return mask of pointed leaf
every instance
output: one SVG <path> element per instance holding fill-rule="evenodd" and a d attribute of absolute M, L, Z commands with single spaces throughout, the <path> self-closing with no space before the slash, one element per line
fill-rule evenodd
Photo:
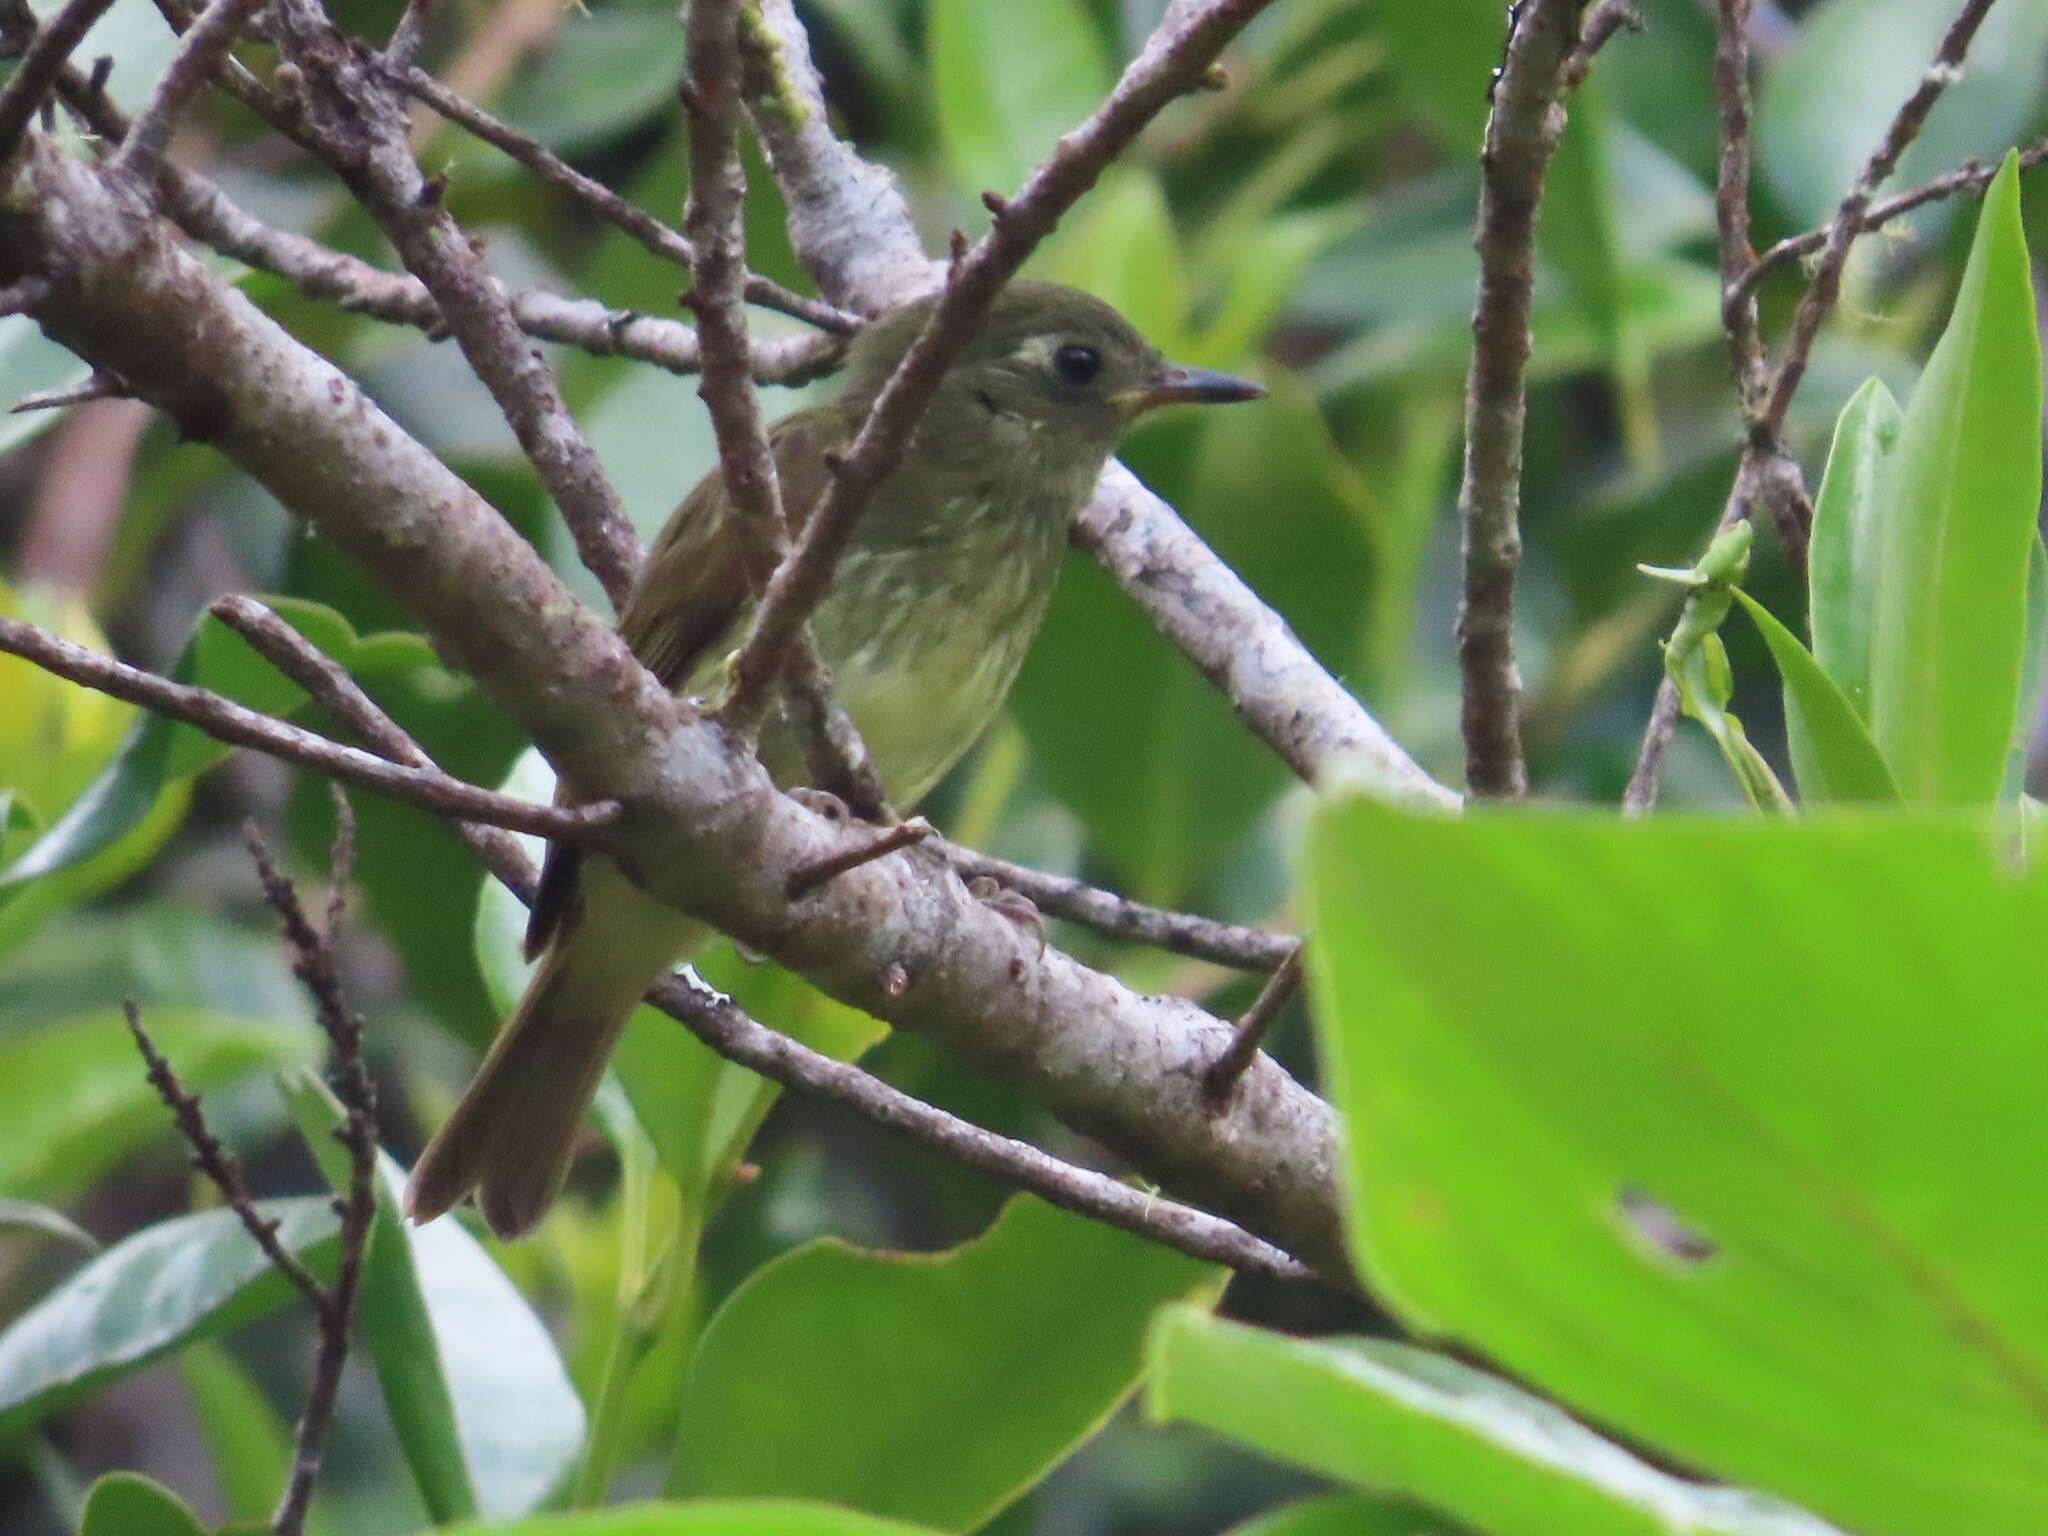
<path fill-rule="evenodd" d="M 2020 219 L 2016 158 L 2009 156 L 1984 199 L 1976 237 L 1949 325 L 1911 397 L 1889 465 L 1872 687 L 1872 719 L 1876 737 L 1907 800 L 1926 803 L 1989 804 L 1999 791 L 2014 730 L 2025 623 L 2027 566 L 2041 489 L 2041 366 L 2029 262 Z"/>
<path fill-rule="evenodd" d="M 1036 163 L 1050 153 L 1058 137 L 1091 113 L 1113 83 L 1100 35 L 1079 0 L 1006 0 L 1001 4 L 938 5 L 930 9 L 928 45 L 932 91 L 942 143 L 957 183 L 971 197 L 987 189 L 1007 194 Z"/>
<path fill-rule="evenodd" d="M 1866 802 L 1896 805 L 1898 789 L 1861 716 L 1816 660 L 1789 630 L 1747 593 L 1736 588 L 1733 595 L 1756 624 L 1770 650 L 1783 682 L 1788 733 L 1792 738 L 1802 797 L 1810 804 Z"/>
<path fill-rule="evenodd" d="M 1162 1300 L 1217 1294 L 1217 1269 L 1022 1196 L 980 1238 L 940 1254 L 902 1255 L 859 1250 L 830 1238 L 806 1245 L 759 1269 L 710 1322 L 691 1367 L 669 1491 L 676 1494 L 808 1497 L 965 1531 L 981 1524 L 1040 1478 L 1096 1428 L 1139 1382 L 1145 1321 Z"/>
<path fill-rule="evenodd" d="M 1840 414 L 1820 489 L 1816 497 L 1809 560 L 1809 617 L 1815 659 L 1866 722 L 1869 718 L 1873 636 L 1880 597 L 1878 575 L 1881 564 L 1883 495 L 1892 470 L 1889 459 L 1904 417 L 1883 381 L 1872 376 L 1856 391 Z"/>
<path fill-rule="evenodd" d="M 1446 1356 L 1380 1339 L 1300 1340 L 1174 1307 L 1163 1312 L 1153 1336 L 1147 1406 L 1154 1418 L 1197 1422 L 1301 1467 L 1365 1487 L 1410 1496 L 1483 1531 L 1513 1531 L 1516 1536 L 1664 1536 L 1676 1530 L 1706 1536 L 1841 1536 L 1832 1527 L 1788 1506 L 1735 1490 L 1703 1486 L 1658 1470 L 1574 1421 L 1555 1405 Z"/>
<path fill-rule="evenodd" d="M 186 1343 L 231 1328 L 297 1297 L 297 1292 L 269 1264 L 232 1211 L 216 1209 L 159 1223 L 116 1244 L 45 1296 L 0 1333 L 0 1441 L 106 1382 L 146 1365 Z M 279 1235 L 286 1247 L 308 1258 L 318 1249 L 329 1259 L 337 1223 L 326 1197 L 259 1202 L 258 1209 L 281 1222 Z"/>

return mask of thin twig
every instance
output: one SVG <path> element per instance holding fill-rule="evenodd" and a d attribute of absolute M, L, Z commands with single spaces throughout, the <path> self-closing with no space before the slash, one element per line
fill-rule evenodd
<path fill-rule="evenodd" d="M 955 1161 L 1037 1195 L 1051 1203 L 1207 1261 L 1284 1281 L 1327 1280 L 1288 1254 L 1225 1219 L 1060 1160 L 1030 1144 L 984 1130 L 900 1091 L 851 1064 L 836 1061 L 756 1022 L 728 1000 L 673 975 L 651 989 L 650 1000 L 684 1024 L 718 1054 L 782 1085 L 837 1102 Z"/>
<path fill-rule="evenodd" d="M 1762 509 L 1769 512 L 1790 563 L 1803 567 L 1812 511 L 1802 472 L 1783 444 L 1785 414 L 1803 378 L 1818 331 L 1839 296 L 1842 274 L 1855 237 L 1882 220 L 1873 196 L 1913 141 L 1942 92 L 1959 76 L 1968 47 L 1994 0 L 1965 0 L 1915 90 L 1903 103 L 1824 230 L 1815 232 L 1820 259 L 1794 314 L 1792 332 L 1774 368 L 1767 365 L 1758 324 L 1756 289 L 1765 264 L 1750 247 L 1748 202 L 1750 145 L 1748 70 L 1750 0 L 1719 0 L 1714 78 L 1719 114 L 1720 157 L 1716 196 L 1722 292 L 1722 324 L 1746 432 L 1735 476 L 1715 535 Z M 1676 688 L 1668 677 L 1661 680 L 1622 802 L 1623 814 L 1637 817 L 1655 807 L 1664 760 L 1680 712 Z M 1935 183 L 1900 196 L 1887 216 L 1969 185 L 1969 166 L 1940 181 L 1954 183 L 1936 194 Z M 1795 247 L 1811 235 L 1780 244 Z"/>
<path fill-rule="evenodd" d="M 868 836 L 857 846 L 822 858 L 791 873 L 785 882 L 785 890 L 791 900 L 796 900 L 848 871 L 924 841 L 933 835 L 934 829 L 924 817 L 916 816 Z"/>
<path fill-rule="evenodd" d="M 1520 800 L 1528 790 L 1520 727 L 1520 684 L 1513 649 L 1514 586 L 1521 555 L 1519 505 L 1526 395 L 1524 373 L 1529 353 L 1535 223 L 1547 164 L 1562 129 L 1562 71 L 1575 41 L 1580 0 L 1531 0 L 1512 10 L 1508 44 L 1488 116 L 1475 240 L 1480 267 L 1465 411 L 1465 456 L 1459 503 L 1462 538 L 1462 596 L 1456 629 L 1461 680 L 1461 725 L 1468 792 L 1480 798 Z"/>
<path fill-rule="evenodd" d="M 243 27 L 266 0 L 213 0 L 182 36 L 173 57 L 153 87 L 130 132 L 109 166 L 114 174 L 152 183 L 168 145 L 178 111 L 213 75 Z"/>
<path fill-rule="evenodd" d="M 590 839 L 617 814 L 617 804 L 607 801 L 576 807 L 543 806 L 467 783 L 441 772 L 404 767 L 233 702 L 219 694 L 134 668 L 24 622 L 0 616 L 0 651 L 16 655 L 60 677 L 182 721 L 225 743 L 248 747 L 444 816 L 468 819 L 537 835 L 582 841 Z"/>
<path fill-rule="evenodd" d="M 899 463 L 923 412 L 954 357 L 1010 277 L 1105 168 L 1170 101 L 1197 88 L 1221 49 L 1271 0 L 1215 0 L 1185 9 L 1154 32 L 1106 100 L 1032 172 L 1014 198 L 992 200 L 993 229 L 950 268 L 942 293 L 923 329 L 888 380 L 835 469 L 789 558 L 782 563 L 754 614 L 733 666 L 733 717 L 743 724 L 765 707 L 771 685 L 782 676 L 806 622 L 821 600 L 870 496 Z"/>
<path fill-rule="evenodd" d="M 1868 205 L 1857 222 L 1859 234 L 1879 230 L 1890 222 L 1925 205 L 1959 195 L 1981 195 L 1997 173 L 1998 166 L 1970 158 L 1951 171 L 1904 192 Z M 1753 291 L 1771 271 L 1819 252 L 1834 234 L 1838 220 L 1779 241 L 1757 256 L 1735 290 L 1743 296 Z M 2019 152 L 2018 165 L 2023 172 L 2048 162 L 2048 138 L 2039 139 Z"/>
<path fill-rule="evenodd" d="M 277 1237 L 279 1223 L 258 1213 L 237 1156 L 214 1137 L 201 1112 L 199 1095 L 187 1091 L 146 1030 L 132 998 L 122 1004 L 128 1028 L 145 1063 L 148 1081 L 169 1109 L 179 1131 L 191 1149 L 190 1163 L 207 1177 L 260 1248 L 269 1263 L 306 1297 L 317 1313 L 324 1313 L 327 1304 L 326 1289 L 304 1264 Z"/>
<path fill-rule="evenodd" d="M 761 601 L 788 554 L 791 521 L 782 499 L 777 468 L 751 378 L 751 346 L 742 301 L 745 275 L 742 215 L 746 182 L 733 137 L 738 110 L 737 0 L 701 0 L 688 11 L 686 30 L 690 75 L 683 99 L 690 118 L 690 189 L 684 224 L 696 253 L 693 289 L 685 296 L 697 316 L 704 375 L 698 392 L 707 407 L 719 449 L 721 470 L 753 593 Z M 880 814 L 886 798 L 857 730 L 830 697 L 825 668 L 807 624 L 797 631 L 788 680 L 817 781 L 871 817 Z"/>
<path fill-rule="evenodd" d="M 1568 95 L 1583 83 L 1597 54 L 1620 31 L 1642 32 L 1646 23 L 1636 0 L 1596 0 L 1585 12 L 1579 26 L 1578 38 L 1562 67 L 1561 90 Z"/>
<path fill-rule="evenodd" d="M 1203 1090 L 1210 1103 L 1218 1109 L 1227 1106 L 1246 1070 L 1258 1054 L 1261 1045 L 1272 1024 L 1299 988 L 1303 971 L 1303 952 L 1299 944 L 1272 973 L 1236 1024 L 1229 1041 L 1203 1075 Z"/>
<path fill-rule="evenodd" d="M 1156 908 L 1070 878 L 1048 874 L 939 839 L 933 845 L 965 879 L 984 878 L 1029 900 L 1041 913 L 1081 925 L 1110 938 L 1149 946 L 1190 958 L 1249 972 L 1268 973 L 1283 963 L 1300 942 L 1295 937 L 1220 922 L 1213 919 Z"/>
<path fill-rule="evenodd" d="M 1971 42 L 1994 0 L 1965 0 L 1914 91 L 1901 106 L 1836 211 L 1809 285 L 1795 311 L 1790 338 L 1776 368 L 1760 422 L 1774 440 L 1781 431 L 1790 402 L 1804 375 L 1810 352 L 1819 330 L 1839 295 L 1842 275 L 1853 241 L 1864 226 L 1864 216 L 1877 191 L 1919 132 L 1933 106 L 1950 83 L 1959 78 Z"/>
<path fill-rule="evenodd" d="M 316 927 L 307 916 L 293 884 L 277 870 L 252 821 L 244 835 L 266 899 L 276 913 L 293 956 L 293 972 L 314 1002 L 316 1017 L 333 1050 L 329 1080 L 344 1110 L 343 1124 L 333 1133 L 350 1157 L 347 1189 L 334 1203 L 341 1223 L 336 1278 L 316 1308 L 319 1337 L 307 1403 L 296 1426 L 290 1473 L 271 1522 L 272 1536 L 296 1536 L 301 1533 L 336 1405 L 375 1207 L 375 1176 L 379 1134 L 376 1089 L 363 1057 L 363 1025 L 345 1001 L 334 952 L 354 857 L 354 817 L 340 788 L 332 785 L 337 828 L 330 860 L 330 895 L 324 928 Z"/>
<path fill-rule="evenodd" d="M 11 157 L 70 55 L 112 0 L 67 0 L 56 15 L 38 29 L 0 93 L 0 162 Z"/>
<path fill-rule="evenodd" d="M 312 0 L 272 0 L 280 46 L 305 88 L 297 125 L 308 143 L 345 179 L 415 276 L 426 286 L 475 375 L 488 389 L 565 522 L 583 562 L 619 610 L 627 601 L 642 560 L 638 538 L 596 456 L 568 410 L 551 369 L 527 340 L 481 254 L 443 206 L 441 184 L 424 178 L 407 144 L 404 115 L 374 58 L 353 50 Z"/>
<path fill-rule="evenodd" d="M 625 232 L 653 254 L 693 271 L 699 258 L 693 241 L 595 180 L 573 169 L 529 136 L 520 133 L 418 67 L 409 67 L 398 77 L 405 90 L 447 120 L 456 123 Z M 808 298 L 755 273 L 742 273 L 741 288 L 745 301 L 801 319 L 833 335 L 850 336 L 862 326 L 863 318 L 817 299 Z"/>
<path fill-rule="evenodd" d="M 94 373 L 81 384 L 26 394 L 7 408 L 9 414 L 23 414 L 42 410 L 59 409 L 105 399 L 126 398 L 126 392 L 118 381 L 104 374 Z"/>

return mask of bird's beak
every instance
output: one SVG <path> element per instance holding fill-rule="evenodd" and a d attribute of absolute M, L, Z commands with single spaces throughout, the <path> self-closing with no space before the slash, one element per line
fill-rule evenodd
<path fill-rule="evenodd" d="M 1170 365 L 1148 383 L 1116 395 L 1115 402 L 1126 417 L 1134 417 L 1161 406 L 1183 403 L 1234 403 L 1262 398 L 1267 392 L 1261 384 L 1229 374 L 1190 366 Z"/>

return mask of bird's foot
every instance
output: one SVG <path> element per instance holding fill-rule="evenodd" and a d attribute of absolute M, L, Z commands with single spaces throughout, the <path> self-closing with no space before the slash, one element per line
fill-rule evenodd
<path fill-rule="evenodd" d="M 1043 917 L 1036 904 L 1027 897 L 1003 886 L 991 876 L 979 875 L 968 881 L 968 891 L 975 899 L 1018 926 L 1028 928 L 1037 940 L 1039 956 L 1043 956 L 1047 943 L 1047 936 Z"/>

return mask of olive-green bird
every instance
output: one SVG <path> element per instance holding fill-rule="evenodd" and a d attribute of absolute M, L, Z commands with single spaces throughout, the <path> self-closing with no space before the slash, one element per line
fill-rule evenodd
<path fill-rule="evenodd" d="M 908 809 L 931 789 L 997 715 L 1049 605 L 1071 520 L 1086 501 L 1121 432 L 1140 415 L 1166 403 L 1247 401 L 1262 390 L 1231 376 L 1169 364 L 1107 304 L 1071 288 L 1021 281 L 1008 286 L 940 384 L 902 463 L 874 493 L 812 624 L 840 700 L 863 735 L 892 804 Z M 419 1158 L 406 1195 L 410 1216 L 428 1221 L 475 1189 L 485 1222 L 502 1237 L 526 1232 L 539 1220 L 563 1183 L 576 1131 L 623 1025 L 650 983 L 705 942 L 711 931 L 632 886 L 612 862 L 559 845 L 550 851 L 525 943 L 541 959 L 521 1002 L 453 1113 Z M 682 503 L 660 535 L 618 626 L 639 660 L 677 692 L 706 692 L 743 630 L 751 603 L 725 483 L 715 470 Z M 814 507 L 829 478 L 828 458 L 845 448 L 932 309 L 927 299 L 880 316 L 851 345 L 844 385 L 834 401 L 784 417 L 770 432 L 784 500 L 793 510 Z M 762 730 L 760 757 L 781 786 L 804 783 L 805 757 L 796 731 L 778 714 Z"/>

